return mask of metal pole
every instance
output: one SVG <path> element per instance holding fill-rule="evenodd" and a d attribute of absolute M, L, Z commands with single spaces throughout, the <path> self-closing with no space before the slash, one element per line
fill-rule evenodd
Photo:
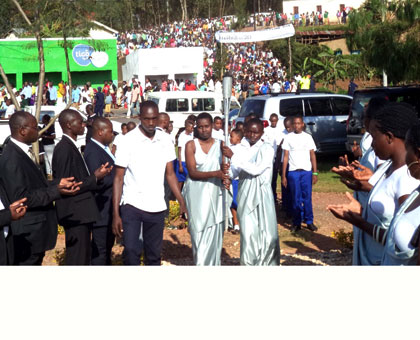
<path fill-rule="evenodd" d="M 254 31 L 256 31 L 256 0 L 253 0 L 253 4 L 254 20 Z"/>
<path fill-rule="evenodd" d="M 225 74 L 223 78 L 223 97 L 224 111 L 225 125 L 224 129 L 225 137 L 225 145 L 229 145 L 229 130 L 228 126 L 229 120 L 230 102 L 232 90 L 232 76 L 229 74 Z M 227 230 L 229 222 L 229 214 L 228 193 L 226 189 L 224 198 L 225 214 L 225 230 Z M 224 157 L 224 163 L 226 164 L 228 161 L 227 157 Z"/>

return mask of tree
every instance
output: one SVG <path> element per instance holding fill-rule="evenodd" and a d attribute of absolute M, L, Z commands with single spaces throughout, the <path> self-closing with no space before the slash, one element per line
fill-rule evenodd
<path fill-rule="evenodd" d="M 346 70 L 346 65 L 351 65 L 357 68 L 357 64 L 350 59 L 346 59 L 342 54 L 336 54 L 331 50 L 318 54 L 318 59 L 310 58 L 311 62 L 316 65 L 318 65 L 321 69 L 314 74 L 313 75 L 314 79 L 320 77 L 321 81 L 323 82 L 324 86 L 332 85 L 333 91 L 336 92 L 336 84 L 338 79 L 343 80 L 348 77 Z"/>
<path fill-rule="evenodd" d="M 416 0 L 395 1 L 391 2 L 379 0 L 368 0 L 357 10 L 351 11 L 349 15 L 349 28 L 353 33 L 346 38 L 351 49 L 359 49 L 368 65 L 379 70 L 384 70 L 392 82 L 396 83 L 401 82 L 406 83 L 412 81 L 418 81 L 420 77 L 420 2 Z"/>
<path fill-rule="evenodd" d="M 80 36 L 87 35 L 91 26 L 89 11 L 89 6 L 86 0 L 73 1 L 65 3 L 60 2 L 50 3 L 46 0 L 40 0 L 35 3 L 28 1 L 19 2 L 16 0 L 11 0 L 23 19 L 28 33 L 35 36 L 38 49 L 39 71 L 38 86 L 38 90 L 35 111 L 35 118 L 39 124 L 45 77 L 45 66 L 43 40 L 43 36 L 60 36 L 64 39 L 62 46 L 65 53 L 66 64 L 69 86 L 69 95 L 72 96 L 72 81 L 69 63 L 68 49 L 73 47 L 71 43 L 66 39 L 70 36 Z M 0 72 L 15 105 L 18 110 L 20 109 L 13 94 L 12 90 L 4 71 L 0 63 Z M 32 147 L 39 164 L 39 144 L 35 142 Z M 54 123 L 58 116 L 50 120 L 49 125 L 39 132 L 40 136 Z M 71 99 L 66 107 L 69 108 L 71 104 Z"/>

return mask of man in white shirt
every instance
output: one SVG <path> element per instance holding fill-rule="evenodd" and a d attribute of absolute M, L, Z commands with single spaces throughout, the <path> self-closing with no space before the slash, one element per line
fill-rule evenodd
<path fill-rule="evenodd" d="M 277 181 L 279 169 L 280 160 L 281 156 L 281 150 L 279 147 L 283 140 L 284 135 L 281 129 L 277 125 L 278 117 L 276 113 L 271 114 L 269 119 L 270 121 L 270 126 L 265 128 L 264 131 L 263 140 L 270 143 L 273 147 L 274 151 L 273 168 L 272 183 L 272 187 L 275 203 L 277 202 Z"/>
<path fill-rule="evenodd" d="M 146 265 L 160 265 L 165 211 L 167 207 L 164 198 L 164 178 L 166 170 L 166 178 L 171 189 L 180 204 L 180 210 L 181 214 L 186 212 L 184 200 L 180 192 L 173 166 L 173 161 L 175 157 L 175 150 L 168 134 L 156 129 L 159 114 L 157 104 L 151 101 L 144 101 L 140 111 L 140 125 L 125 135 L 116 152 L 116 170 L 113 188 L 113 231 L 116 236 L 123 237 L 124 249 L 123 256 L 125 265 L 139 265 L 141 255 L 144 248 Z"/>
<path fill-rule="evenodd" d="M 5 104 L 6 102 L 7 107 L 5 113 L 5 119 L 10 119 L 11 115 L 15 112 L 15 105 L 13 104 L 12 103 L 11 99 L 6 99 Z"/>
<path fill-rule="evenodd" d="M 175 164 L 175 171 L 179 185 L 180 190 L 182 190 L 183 185 L 188 175 L 188 172 L 186 164 L 185 149 L 186 143 L 193 139 L 194 121 L 187 119 L 184 125 L 185 129 L 180 135 L 178 139 L 178 158 Z"/>
<path fill-rule="evenodd" d="M 317 228 L 313 223 L 312 194 L 312 185 L 316 183 L 318 174 L 316 158 L 315 154 L 316 146 L 311 135 L 303 131 L 304 127 L 303 119 L 300 115 L 293 118 L 293 126 L 294 132 L 288 134 L 284 139 L 282 147 L 284 151 L 284 157 L 282 169 L 282 183 L 285 187 L 289 186 L 292 200 L 293 226 L 293 231 L 295 232 L 301 229 L 302 216 L 309 230 L 316 232 Z M 289 171 L 286 178 L 287 165 L 289 165 Z"/>

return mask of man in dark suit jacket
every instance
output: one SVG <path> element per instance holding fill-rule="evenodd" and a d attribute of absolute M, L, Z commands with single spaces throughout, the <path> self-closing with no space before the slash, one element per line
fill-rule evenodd
<path fill-rule="evenodd" d="M 78 147 L 76 141 L 78 135 L 84 135 L 85 125 L 81 116 L 76 110 L 68 109 L 61 112 L 59 118 L 59 122 L 63 132 L 63 138 L 57 145 L 54 150 L 52 165 L 53 171 L 53 178 L 60 178 L 68 175 L 84 183 L 80 186 L 80 190 L 76 196 L 63 198 L 56 202 L 57 215 L 59 222 L 65 229 L 66 253 L 66 259 L 65 261 L 67 265 L 86 265 L 90 264 L 90 232 L 94 223 L 100 219 L 100 215 L 94 198 L 93 191 L 98 189 L 98 185 L 103 178 L 111 172 L 112 168 L 105 164 L 101 166 L 92 173 L 90 173 Z"/>
<path fill-rule="evenodd" d="M 0 187 L 0 265 L 8 265 L 13 264 L 13 247 L 12 232 L 10 228 L 11 221 L 17 220 L 21 218 L 25 215 L 27 207 L 24 202 L 26 202 L 27 198 L 24 198 L 15 202 L 8 207 L 7 206 L 7 199 L 2 187 Z"/>
<path fill-rule="evenodd" d="M 111 253 L 115 238 L 112 232 L 112 189 L 115 171 L 114 167 L 109 176 L 105 177 L 94 194 L 97 206 L 100 213 L 100 219 L 94 223 L 92 231 L 92 248 L 91 265 L 111 265 Z M 112 167 L 115 159 L 108 145 L 112 142 L 114 136 L 112 123 L 107 118 L 98 117 L 92 121 L 92 133 L 91 142 L 87 144 L 84 153 L 84 157 L 89 170 L 92 173 L 103 164 L 109 163 Z"/>
<path fill-rule="evenodd" d="M 57 221 L 53 201 L 60 198 L 62 194 L 72 195 L 79 190 L 80 183 L 76 183 L 70 178 L 62 178 L 59 184 L 48 182 L 40 169 L 35 162 L 33 153 L 30 145 L 38 139 L 38 126 L 35 118 L 30 113 L 19 111 L 12 115 L 9 124 L 12 136 L 0 158 L 0 184 L 3 189 L 7 200 L 6 205 L 25 197 L 27 198 L 26 204 L 28 208 L 25 216 L 19 220 L 13 221 L 9 224 L 13 235 L 14 257 L 14 265 L 41 265 L 46 250 L 55 248 L 57 236 Z"/>

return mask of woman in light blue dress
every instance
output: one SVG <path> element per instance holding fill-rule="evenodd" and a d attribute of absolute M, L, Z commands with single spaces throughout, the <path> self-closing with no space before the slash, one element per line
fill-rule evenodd
<path fill-rule="evenodd" d="M 271 185 L 274 151 L 272 145 L 261 140 L 264 129 L 261 121 L 257 118 L 246 123 L 246 138 L 242 139 L 241 146 L 235 154 L 226 154 L 231 158 L 231 174 L 233 178 L 239 175 L 239 182 L 237 198 L 238 205 L 237 209 L 240 226 L 240 265 L 280 265 L 280 250 L 275 205 Z"/>
<path fill-rule="evenodd" d="M 224 230 L 225 212 L 224 197 L 227 193 L 229 201 L 228 206 L 231 206 L 232 196 L 225 186 L 229 187 L 230 183 L 227 175 L 223 172 L 221 167 L 222 161 L 221 142 L 211 137 L 212 133 L 212 125 L 213 121 L 211 115 L 207 113 L 202 113 L 197 117 L 196 126 L 197 138 L 191 141 L 186 144 L 186 163 L 188 171 L 188 176 L 183 189 L 182 193 L 184 197 L 188 213 L 188 228 L 191 238 L 192 247 L 194 262 L 197 265 L 220 265 Z"/>
<path fill-rule="evenodd" d="M 385 248 L 381 264 L 384 265 L 414 265 L 418 264 L 419 231 L 420 221 L 420 186 L 414 190 L 403 204 L 395 215 L 388 230 L 386 239 Z M 406 150 L 407 148 L 406 161 L 410 175 L 414 178 L 420 180 L 420 126 L 419 124 L 409 129 L 406 138 Z"/>
<path fill-rule="evenodd" d="M 374 115 L 369 127 L 373 139 L 372 146 L 375 153 L 380 159 L 389 161 L 388 164 L 382 165 L 369 181 L 375 184 L 369 195 L 365 209 L 349 194 L 347 195 L 350 200 L 349 204 L 328 206 L 329 210 L 338 218 L 348 221 L 363 231 L 363 238 L 359 243 L 360 265 L 377 265 L 381 264 L 387 232 L 393 218 L 400 205 L 407 199 L 409 195 L 420 183 L 408 174 L 405 158 L 406 151 L 404 141 L 405 136 L 409 128 L 418 122 L 417 114 L 411 106 L 399 103 L 388 103 Z"/>

